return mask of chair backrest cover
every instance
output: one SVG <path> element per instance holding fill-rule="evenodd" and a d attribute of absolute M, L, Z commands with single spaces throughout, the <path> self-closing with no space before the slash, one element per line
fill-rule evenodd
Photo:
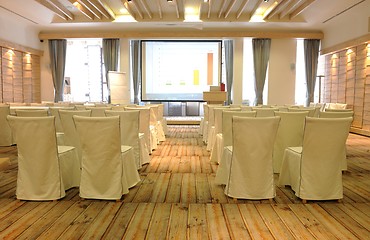
<path fill-rule="evenodd" d="M 302 142 L 305 122 L 306 115 L 307 117 L 309 113 L 308 111 L 303 111 L 301 112 L 275 112 L 276 116 L 280 116 L 281 119 L 280 122 L 274 147 L 273 160 L 274 172 L 279 173 L 285 149 L 288 147 L 295 147 L 302 146 Z"/>
<path fill-rule="evenodd" d="M 272 159 L 273 155 L 273 147 L 279 124 L 280 117 L 275 117 L 249 118 L 234 116 L 232 120 L 232 139 L 233 143 L 232 156 L 229 178 L 224 192 L 229 196 L 237 198 L 258 199 L 270 199 L 276 197 L 275 189 Z"/>
<path fill-rule="evenodd" d="M 288 111 L 291 112 L 302 112 L 306 111 L 308 112 L 308 116 L 310 117 L 314 117 L 316 109 L 313 107 L 303 107 L 299 108 L 288 108 Z"/>
<path fill-rule="evenodd" d="M 223 111 L 222 116 L 222 139 L 223 137 L 224 146 L 231 146 L 232 144 L 232 118 L 233 116 L 248 117 L 255 117 L 256 115 L 256 111 Z"/>
<path fill-rule="evenodd" d="M 241 109 L 239 108 L 234 108 L 226 107 L 228 108 L 222 107 L 217 107 L 213 109 L 214 113 L 214 118 L 215 134 L 222 133 L 222 113 L 224 110 L 227 111 L 241 111 Z"/>
<path fill-rule="evenodd" d="M 353 110 L 351 109 L 333 109 L 327 108 L 329 109 L 325 109 L 325 112 L 353 112 Z"/>
<path fill-rule="evenodd" d="M 129 111 L 133 110 L 135 111 L 139 110 L 140 111 L 139 124 L 139 129 L 140 133 L 144 133 L 145 141 L 146 139 L 146 144 L 147 146 L 151 146 L 150 143 L 150 108 L 148 107 L 125 107 L 125 110 Z"/>
<path fill-rule="evenodd" d="M 74 110 L 74 107 L 66 107 L 68 106 L 63 107 L 57 106 L 49 107 L 51 116 L 55 116 L 55 120 L 56 130 L 58 132 L 63 132 L 63 129 L 61 123 L 59 112 L 59 110 Z"/>
<path fill-rule="evenodd" d="M 114 116 L 118 116 L 120 117 L 121 143 L 123 145 L 131 146 L 134 150 L 135 158 L 137 163 L 140 163 L 140 159 L 139 138 L 139 131 L 140 111 L 138 110 L 126 111 L 122 111 L 106 110 L 105 113 L 107 117 Z"/>
<path fill-rule="evenodd" d="M 64 141 L 65 145 L 72 146 L 76 148 L 79 159 L 81 162 L 81 147 L 80 142 L 78 139 L 78 137 L 73 119 L 73 116 L 85 116 L 90 117 L 91 115 L 91 110 L 72 110 L 74 111 L 68 110 L 59 110 L 59 114 L 61 119 L 62 126 L 64 133 Z"/>
<path fill-rule="evenodd" d="M 341 162 L 346 141 L 348 136 L 352 118 L 313 118 L 307 117 L 306 120 L 302 146 L 301 167 L 300 174 L 301 178 L 298 196 L 299 196 L 303 199 L 339 199 L 343 197 L 342 174 L 342 167 Z"/>
<path fill-rule="evenodd" d="M 120 199 L 122 195 L 122 173 L 121 146 L 120 135 L 119 116 L 107 117 L 95 117 L 73 116 L 76 127 L 78 133 L 78 137 L 81 143 L 82 149 L 81 175 L 80 190 L 80 196 L 84 198 L 107 199 Z"/>
<path fill-rule="evenodd" d="M 10 127 L 7 120 L 7 116 L 10 115 L 10 106 L 8 105 L 0 105 L 0 146 L 9 146 L 13 144 L 11 128 Z"/>
<path fill-rule="evenodd" d="M 86 110 L 91 110 L 91 117 L 105 117 L 105 110 L 109 110 L 112 108 L 109 106 L 104 106 L 98 107 L 94 106 L 96 107 L 86 107 Z"/>
<path fill-rule="evenodd" d="M 35 110 L 29 109 L 30 110 L 22 109 L 17 109 L 16 111 L 16 115 L 22 117 L 44 117 L 48 116 L 48 109 L 33 109 Z"/>
<path fill-rule="evenodd" d="M 275 116 L 275 111 L 279 111 L 279 109 L 278 108 L 266 107 L 257 108 L 259 107 L 255 108 L 253 108 L 253 111 L 256 111 L 256 117 L 271 117 Z"/>
<path fill-rule="evenodd" d="M 54 200 L 64 197 L 65 193 L 59 165 L 54 116 L 44 117 L 28 117 L 8 116 L 9 125 L 11 126 L 17 144 L 18 154 L 18 172 L 16 193 L 17 199 L 32 200 Z"/>
<path fill-rule="evenodd" d="M 354 113 L 353 111 L 342 111 L 344 112 L 336 111 L 326 111 L 324 112 L 320 112 L 319 115 L 320 118 L 342 118 L 353 117 Z"/>

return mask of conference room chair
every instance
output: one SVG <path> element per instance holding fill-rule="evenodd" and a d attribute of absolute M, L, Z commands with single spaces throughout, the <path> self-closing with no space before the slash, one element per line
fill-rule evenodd
<path fill-rule="evenodd" d="M 49 115 L 48 110 L 49 109 L 16 109 L 15 112 L 16 112 L 16 116 L 25 117 L 45 117 Z"/>
<path fill-rule="evenodd" d="M 79 185 L 80 173 L 78 158 L 75 148 L 71 146 L 57 146 L 55 126 L 55 116 L 41 117 L 28 117 L 8 116 L 7 118 L 11 127 L 15 139 L 17 143 L 18 157 L 18 169 L 16 191 L 16 195 L 17 199 L 38 201 L 43 200 L 55 200 L 65 197 L 65 190 Z"/>
<path fill-rule="evenodd" d="M 95 199 L 120 200 L 123 195 L 128 193 L 130 188 L 136 185 L 140 180 L 134 155 L 133 149 L 128 146 L 121 146 L 120 127 L 120 123 L 119 116 L 107 117 L 87 117 L 74 115 L 73 119 L 76 127 L 78 138 L 81 143 L 82 149 L 81 176 L 80 187 L 80 198 Z"/>
<path fill-rule="evenodd" d="M 343 198 L 342 169 L 341 162 L 343 155 L 343 149 L 348 136 L 352 118 L 316 118 L 306 117 L 305 128 L 303 137 L 302 146 L 298 147 L 288 147 L 285 152 L 279 177 L 278 184 L 282 186 L 286 185 L 290 185 L 296 196 L 302 199 L 304 203 L 308 200 L 334 200 Z"/>
<path fill-rule="evenodd" d="M 102 106 L 96 107 L 98 106 L 94 106 L 92 107 L 86 107 L 86 110 L 91 110 L 91 117 L 105 117 L 105 110 L 109 110 L 112 108 L 109 106 Z"/>
<path fill-rule="evenodd" d="M 279 111 L 279 109 L 274 107 L 252 107 L 253 111 L 256 111 L 256 117 L 271 117 L 275 116 L 275 111 Z"/>
<path fill-rule="evenodd" d="M 136 107 L 125 107 L 125 110 L 128 111 L 134 110 L 135 111 L 139 110 L 140 111 L 139 124 L 139 130 L 142 135 L 145 139 L 146 144 L 148 148 L 148 152 L 151 154 L 153 150 L 157 148 L 157 138 L 156 133 L 153 128 L 150 127 L 150 109 L 147 107 L 139 107 L 139 108 L 135 106 Z"/>
<path fill-rule="evenodd" d="M 80 142 L 78 138 L 75 126 L 73 119 L 73 116 L 77 115 L 80 116 L 86 116 L 90 117 L 91 115 L 91 110 L 59 110 L 59 113 L 63 130 L 64 130 L 64 136 L 63 140 L 65 145 L 72 146 L 76 148 L 79 159 L 80 164 L 81 162 L 81 147 Z"/>
<path fill-rule="evenodd" d="M 10 146 L 14 143 L 13 142 L 12 132 L 7 120 L 7 116 L 10 115 L 10 107 L 11 106 L 3 104 L 5 105 L 0 105 L 0 146 Z"/>
<path fill-rule="evenodd" d="M 334 109 L 328 108 L 324 110 L 326 111 L 324 112 L 353 112 L 353 110 L 351 109 Z"/>
<path fill-rule="evenodd" d="M 228 111 L 224 110 L 222 118 L 223 118 L 222 123 L 222 133 L 217 136 L 216 142 L 214 148 L 216 148 L 212 153 L 211 157 L 211 161 L 219 164 L 216 176 L 215 182 L 219 184 L 226 184 L 227 176 L 226 166 L 229 159 L 227 155 L 224 155 L 226 148 L 232 148 L 232 119 L 234 116 L 245 117 L 256 117 L 256 111 Z"/>
<path fill-rule="evenodd" d="M 215 118 L 215 109 L 230 109 L 230 106 L 211 106 L 210 105 L 209 110 L 208 129 L 207 144 L 206 150 L 211 151 L 213 147 L 215 140 L 216 133 Z"/>
<path fill-rule="evenodd" d="M 279 116 L 281 120 L 279 126 L 274 146 L 273 159 L 273 165 L 274 173 L 279 173 L 280 171 L 282 161 L 285 149 L 288 147 L 302 146 L 302 142 L 305 122 L 306 115 L 307 117 L 309 113 L 308 111 L 296 112 L 282 112 L 278 111 L 280 112 L 275 112 L 275 116 Z"/>
<path fill-rule="evenodd" d="M 145 140 L 144 136 L 140 137 L 139 127 L 140 117 L 140 110 L 124 111 L 106 110 L 105 113 L 106 116 L 120 116 L 121 144 L 124 145 L 130 146 L 133 148 L 138 170 L 143 165 L 150 162 L 150 158 L 147 146 Z"/>
<path fill-rule="evenodd" d="M 288 112 L 308 112 L 308 116 L 310 117 L 314 117 L 315 115 L 316 109 L 313 107 L 303 107 L 299 108 L 288 108 Z"/>
<path fill-rule="evenodd" d="M 273 150 L 275 139 L 279 125 L 280 117 L 242 117 L 234 116 L 232 119 L 232 147 L 228 147 L 224 152 L 228 155 L 230 160 L 227 164 L 227 178 L 224 193 L 228 196 L 233 198 L 248 199 L 273 199 L 276 195 L 273 170 Z"/>
<path fill-rule="evenodd" d="M 352 110 L 348 111 L 344 110 L 344 111 L 339 110 L 341 111 L 328 111 L 320 112 L 319 117 L 322 118 L 345 118 L 352 117 L 354 116 L 354 112 Z M 348 169 L 347 162 L 347 153 L 346 144 L 344 145 L 342 156 L 342 171 L 346 171 Z"/>

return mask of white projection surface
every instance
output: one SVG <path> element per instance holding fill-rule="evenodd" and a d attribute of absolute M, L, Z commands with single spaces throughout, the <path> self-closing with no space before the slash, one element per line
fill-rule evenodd
<path fill-rule="evenodd" d="M 220 77 L 221 61 L 221 41 L 151 41 L 142 41 L 142 84 L 141 99 L 144 101 L 203 101 L 203 91 L 209 91 L 209 86 L 218 85 Z"/>

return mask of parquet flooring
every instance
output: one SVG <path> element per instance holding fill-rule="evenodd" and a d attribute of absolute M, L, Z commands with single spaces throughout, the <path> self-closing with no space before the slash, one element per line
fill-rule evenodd
<path fill-rule="evenodd" d="M 222 186 L 213 184 L 217 166 L 209 162 L 209 154 L 198 133 L 198 126 L 169 125 L 169 133 L 166 139 L 151 156 L 151 162 L 140 169 L 141 182 L 130 190 L 129 194 L 122 196 L 122 202 L 93 200 L 80 200 L 77 188 L 68 190 L 66 197 L 58 201 L 45 202 L 20 201 L 15 199 L 15 193 L 17 169 L 17 147 L 0 147 L 0 158 L 9 158 L 12 163 L 11 168 L 0 172 L 0 239 L 370 239 L 370 138 L 351 134 L 347 142 L 348 170 L 343 174 L 344 196 L 342 203 L 335 201 L 311 201 L 303 205 L 290 188 L 277 187 L 277 195 L 272 203 L 267 200 L 256 201 L 231 199 L 224 195 Z"/>

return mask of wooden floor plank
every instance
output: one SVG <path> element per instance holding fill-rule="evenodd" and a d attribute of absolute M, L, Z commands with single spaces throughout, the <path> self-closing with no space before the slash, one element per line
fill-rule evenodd
<path fill-rule="evenodd" d="M 203 173 L 195 173 L 196 192 L 197 200 L 196 202 L 199 203 L 210 203 L 212 202 L 211 198 L 211 194 L 207 176 L 207 174 Z"/>
<path fill-rule="evenodd" d="M 81 238 L 82 239 L 101 239 L 107 230 L 108 227 L 120 208 L 122 204 L 121 202 L 108 202 L 92 222 L 92 223 L 88 225 L 84 234 Z"/>
<path fill-rule="evenodd" d="M 179 173 L 172 173 L 170 179 L 168 189 L 166 197 L 166 202 L 171 203 L 178 203 L 180 202 L 181 192 L 181 187 L 183 174 Z"/>
<path fill-rule="evenodd" d="M 133 216 L 139 204 L 137 203 L 124 203 L 119 210 L 115 215 L 108 228 L 103 236 L 103 239 L 122 239 Z"/>
<path fill-rule="evenodd" d="M 156 240 L 166 239 L 168 233 L 169 223 L 171 212 L 171 204 L 157 203 L 155 206 L 152 218 L 151 219 L 147 234 L 146 239 L 158 239 Z"/>
<path fill-rule="evenodd" d="M 287 227 L 285 226 L 283 222 L 274 210 L 270 204 L 257 204 L 255 205 L 262 218 L 272 234 L 275 238 L 276 239 L 294 239 L 293 235 L 291 233 Z"/>
<path fill-rule="evenodd" d="M 155 203 L 146 203 L 142 204 L 139 204 L 133 217 L 131 220 L 123 237 L 123 239 L 145 239 L 151 218 L 152 218 L 153 210 L 154 212 Z"/>
<path fill-rule="evenodd" d="M 221 205 L 222 204 L 207 204 L 206 206 L 206 210 L 207 220 L 210 238 L 213 239 L 231 239 L 228 228 L 227 227 L 226 220 L 224 217 L 223 211 Z"/>
<path fill-rule="evenodd" d="M 155 202 L 160 203 L 165 201 L 168 187 L 171 175 L 170 173 L 159 173 L 159 175 L 154 184 L 154 187 L 152 192 L 151 197 L 149 200 L 149 202 Z"/>
<path fill-rule="evenodd" d="M 171 215 L 169 226 L 168 240 L 169 239 L 175 239 L 179 240 L 183 239 L 187 239 L 187 235 L 188 209 L 189 204 L 178 203 L 174 203 L 176 204 L 172 204 Z"/>
<path fill-rule="evenodd" d="M 209 230 L 208 230 L 206 214 L 206 205 L 204 204 L 189 204 L 188 228 L 188 234 L 189 238 L 187 239 L 196 240 L 201 240 L 208 239 Z"/>
<path fill-rule="evenodd" d="M 155 183 L 159 175 L 155 173 L 149 173 L 143 181 L 142 181 L 140 186 L 133 200 L 133 202 L 148 202 L 151 197 L 151 195 L 153 191 Z"/>
<path fill-rule="evenodd" d="M 196 190 L 195 175 L 190 173 L 183 173 L 181 188 L 181 202 L 184 203 L 194 203 L 197 201 Z"/>
<path fill-rule="evenodd" d="M 288 206 L 287 204 L 274 204 L 272 206 L 277 214 L 278 214 L 281 220 L 289 230 L 291 232 L 295 239 L 315 239 L 315 238 L 299 220 L 295 214 L 293 212 Z"/>
<path fill-rule="evenodd" d="M 250 235 L 249 234 L 247 227 L 245 225 L 237 204 L 222 204 L 222 206 L 225 217 L 231 238 L 232 239 L 243 239 L 247 240 L 248 239 L 252 239 Z"/>

